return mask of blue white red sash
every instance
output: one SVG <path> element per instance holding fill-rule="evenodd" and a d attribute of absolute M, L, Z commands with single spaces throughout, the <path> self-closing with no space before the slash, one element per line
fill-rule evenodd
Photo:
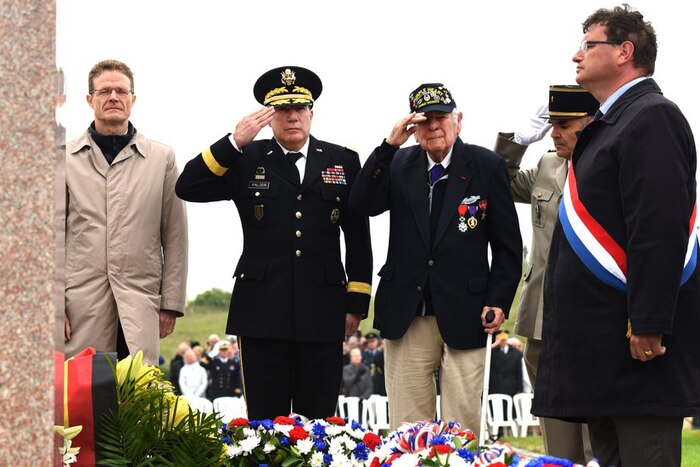
<path fill-rule="evenodd" d="M 622 248 L 589 213 L 578 197 L 578 191 L 573 169 L 573 163 L 569 163 L 568 177 L 564 188 L 562 201 L 559 207 L 559 218 L 566 237 L 573 250 L 590 271 L 604 283 L 626 293 L 627 289 L 626 275 L 627 271 L 627 260 L 626 253 Z M 696 224 L 697 202 L 693 209 L 689 225 L 689 237 L 681 280 L 681 286 L 685 283 L 694 271 L 697 263 L 698 243 Z"/>

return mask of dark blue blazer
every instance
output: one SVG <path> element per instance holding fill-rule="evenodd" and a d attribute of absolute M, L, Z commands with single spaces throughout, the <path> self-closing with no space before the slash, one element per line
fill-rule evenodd
<path fill-rule="evenodd" d="M 390 210 L 390 235 L 387 259 L 379 274 L 381 278 L 375 299 L 375 326 L 384 338 L 397 339 L 402 337 L 411 323 L 422 298 L 426 284 L 429 279 L 431 295 L 440 332 L 446 344 L 455 349 L 470 349 L 484 346 L 486 337 L 479 319 L 484 305 L 501 307 L 508 314 L 522 272 L 522 240 L 504 161 L 490 150 L 477 146 L 465 144 L 458 138 L 454 145 L 440 216 L 431 243 L 426 152 L 419 146 L 398 149 L 385 142 L 372 153 L 355 180 L 349 202 L 351 209 L 373 217 Z M 470 228 L 460 221 L 459 207 L 466 198 L 472 198 L 471 209 L 477 211 L 462 217 L 475 217 Z"/>

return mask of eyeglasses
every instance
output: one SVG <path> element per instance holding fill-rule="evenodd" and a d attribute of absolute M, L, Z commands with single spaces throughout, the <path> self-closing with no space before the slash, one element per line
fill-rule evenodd
<path fill-rule="evenodd" d="M 604 40 L 606 41 L 598 40 L 588 40 L 581 42 L 579 50 L 582 52 L 586 52 L 592 45 L 601 44 L 617 45 L 621 45 L 624 41 L 618 40 Z"/>
<path fill-rule="evenodd" d="M 100 97 L 107 97 L 112 95 L 112 92 L 115 92 L 119 98 L 124 98 L 128 96 L 133 94 L 133 90 L 129 89 L 119 88 L 105 88 L 101 89 L 95 89 L 90 93 Z"/>

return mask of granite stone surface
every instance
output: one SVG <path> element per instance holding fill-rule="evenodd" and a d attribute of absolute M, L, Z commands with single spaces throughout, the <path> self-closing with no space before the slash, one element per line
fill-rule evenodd
<path fill-rule="evenodd" d="M 56 237 L 55 232 L 55 198 L 57 151 L 57 131 L 54 119 L 57 90 L 55 54 L 55 0 L 16 0 L 3 2 L 0 11 L 0 82 L 2 101 L 0 120 L 0 253 L 0 339 L 4 347 L 0 355 L 0 465 L 25 466 L 45 466 L 55 464 L 56 456 L 52 426 L 54 422 L 54 370 L 55 326 L 54 311 Z"/>

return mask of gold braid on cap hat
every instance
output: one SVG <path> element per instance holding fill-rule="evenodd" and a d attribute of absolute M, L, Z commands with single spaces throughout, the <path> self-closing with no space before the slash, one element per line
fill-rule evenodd
<path fill-rule="evenodd" d="M 288 99 L 292 103 L 313 103 L 313 98 L 311 92 L 307 89 L 296 85 L 290 92 L 287 87 L 275 88 L 266 94 L 264 100 L 263 105 L 265 105 L 279 101 Z"/>

